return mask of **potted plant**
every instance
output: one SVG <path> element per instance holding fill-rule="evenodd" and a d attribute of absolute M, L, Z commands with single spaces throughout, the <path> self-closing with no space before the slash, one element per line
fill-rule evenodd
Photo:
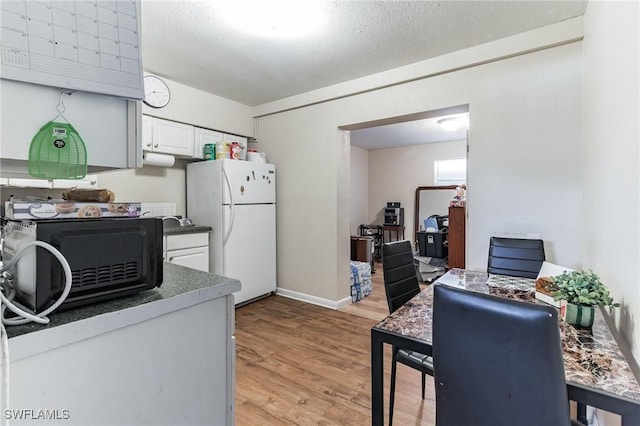
<path fill-rule="evenodd" d="M 553 276 L 552 293 L 555 301 L 564 300 L 567 302 L 564 317 L 566 322 L 580 327 L 591 328 L 593 324 L 595 313 L 594 306 L 600 306 L 607 307 L 611 310 L 615 307 L 619 307 L 620 303 L 614 303 L 608 289 L 601 281 L 598 275 L 590 271 L 564 271 L 561 275 Z"/>

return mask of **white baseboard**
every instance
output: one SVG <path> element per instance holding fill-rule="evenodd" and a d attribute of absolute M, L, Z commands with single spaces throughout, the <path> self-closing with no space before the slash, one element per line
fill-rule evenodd
<path fill-rule="evenodd" d="M 285 297 L 309 303 L 323 307 L 335 310 L 352 302 L 351 297 L 347 297 L 343 299 L 336 301 L 331 300 L 322 298 L 315 296 L 302 293 L 291 290 L 281 288 L 277 288 L 276 294 Z"/>

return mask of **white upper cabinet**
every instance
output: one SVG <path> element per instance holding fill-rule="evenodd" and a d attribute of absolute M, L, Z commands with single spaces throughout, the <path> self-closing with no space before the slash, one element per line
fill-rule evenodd
<path fill-rule="evenodd" d="M 194 148 L 194 127 L 190 125 L 143 115 L 142 122 L 142 146 L 143 150 L 186 157 L 192 157 Z"/>
<path fill-rule="evenodd" d="M 193 157 L 199 159 L 204 159 L 203 153 L 203 149 L 205 144 L 216 144 L 216 151 L 220 149 L 224 134 L 222 133 L 207 129 L 195 127 L 195 141 L 194 148 Z"/>

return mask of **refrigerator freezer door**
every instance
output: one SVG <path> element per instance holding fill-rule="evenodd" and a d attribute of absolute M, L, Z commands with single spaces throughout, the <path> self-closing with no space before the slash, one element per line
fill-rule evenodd
<path fill-rule="evenodd" d="M 223 249 L 223 259 L 224 271 L 213 271 L 215 273 L 240 280 L 241 284 L 241 290 L 234 294 L 236 304 L 276 291 L 276 204 L 264 204 L 262 205 L 235 205 L 235 213 L 234 224 L 228 240 Z M 228 219 L 228 209 L 224 209 L 225 223 Z"/>
<path fill-rule="evenodd" d="M 275 203 L 275 187 L 276 185 L 275 166 L 270 164 L 224 159 L 226 160 L 222 160 L 222 166 L 226 179 L 223 183 L 223 187 L 224 195 L 223 204 L 230 204 L 229 189 L 231 190 L 231 195 L 233 199 L 233 204 L 256 204 Z"/>

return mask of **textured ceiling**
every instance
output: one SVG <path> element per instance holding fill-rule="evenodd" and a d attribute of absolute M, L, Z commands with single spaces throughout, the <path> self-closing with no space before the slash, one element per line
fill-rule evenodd
<path fill-rule="evenodd" d="M 579 16 L 584 14 L 586 1 L 577 0 L 561 1 L 321 1 L 320 5 L 325 18 L 324 28 L 315 35 L 290 39 L 257 37 L 247 33 L 249 15 L 255 10 L 249 0 L 220 0 L 186 1 L 142 0 L 142 49 L 145 70 L 198 89 L 253 106 L 417 62 Z M 367 149 L 377 149 L 425 143 L 464 139 L 467 131 L 443 132 L 435 123 L 436 119 L 381 126 L 351 132 L 351 144 Z M 222 19 L 218 9 L 222 1 L 231 1 L 243 4 L 245 17 L 238 28 Z M 256 0 L 273 5 L 280 0 Z M 304 3 L 311 0 L 293 0 Z"/>
<path fill-rule="evenodd" d="M 367 150 L 382 149 L 394 147 L 424 144 L 426 143 L 443 142 L 467 139 L 466 138 L 467 127 L 464 127 L 454 131 L 446 131 L 436 122 L 441 119 L 446 118 L 463 117 L 468 123 L 469 119 L 468 113 L 460 114 L 448 114 L 437 117 L 400 123 L 374 127 L 351 131 L 350 136 L 351 144 Z"/>
<path fill-rule="evenodd" d="M 142 21 L 143 57 L 145 70 L 220 96 L 253 106 L 416 62 L 582 15 L 587 4 L 582 1 L 322 1 L 321 7 L 325 17 L 325 28 L 314 36 L 291 39 L 260 38 L 252 36 L 222 20 L 217 10 L 221 1 L 243 2 L 242 0 L 176 1 L 142 0 Z M 247 18 L 253 9 L 249 1 L 245 1 Z M 261 0 L 273 3 L 277 0 Z"/>

